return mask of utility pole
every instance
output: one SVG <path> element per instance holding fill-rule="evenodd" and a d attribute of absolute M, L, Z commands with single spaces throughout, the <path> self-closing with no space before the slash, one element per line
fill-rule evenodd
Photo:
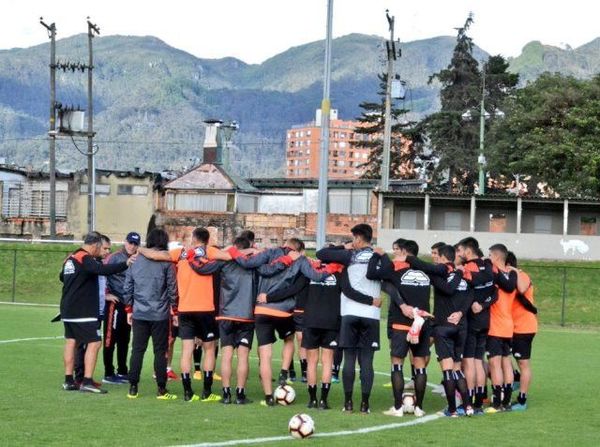
<path fill-rule="evenodd" d="M 96 222 L 95 201 L 96 177 L 94 157 L 93 138 L 94 134 L 93 129 L 93 96 L 92 92 L 93 82 L 93 48 L 92 41 L 95 34 L 100 34 L 99 26 L 91 23 L 88 16 L 87 25 L 88 23 L 88 48 L 89 52 L 88 69 L 88 125 L 87 134 L 88 150 L 87 154 L 88 158 L 88 166 L 87 170 L 88 178 L 88 231 L 95 231 Z"/>
<path fill-rule="evenodd" d="M 478 158 L 479 172 L 479 182 L 478 195 L 485 195 L 485 173 L 486 159 L 484 153 L 484 143 L 485 121 L 485 109 L 484 105 L 485 95 L 485 72 L 486 68 L 484 63 L 482 73 L 482 93 L 480 107 L 480 126 L 479 145 L 480 153 Z"/>
<path fill-rule="evenodd" d="M 56 27 L 54 22 L 49 25 L 44 22 L 42 17 L 40 17 L 40 24 L 45 27 L 48 32 L 50 40 L 50 98 L 49 121 L 49 173 L 50 189 L 49 208 L 50 238 L 55 240 L 56 236 L 56 144 L 56 53 Z"/>
<path fill-rule="evenodd" d="M 386 44 L 387 54 L 387 77 L 385 101 L 384 136 L 381 171 L 381 190 L 385 191 L 389 189 L 390 159 L 391 141 L 391 101 L 392 83 L 394 76 L 394 62 L 396 59 L 396 51 L 394 39 L 394 29 L 395 17 L 389 15 L 389 11 L 386 9 L 386 17 L 389 25 L 390 39 Z"/>
<path fill-rule="evenodd" d="M 327 207 L 328 189 L 329 133 L 331 108 L 330 99 L 331 54 L 332 38 L 333 4 L 333 0 L 327 0 L 327 22 L 325 48 L 324 67 L 323 97 L 321 105 L 321 130 L 320 153 L 319 176 L 318 201 L 317 218 L 317 230 L 316 239 L 317 249 L 324 247 L 326 242 Z"/>

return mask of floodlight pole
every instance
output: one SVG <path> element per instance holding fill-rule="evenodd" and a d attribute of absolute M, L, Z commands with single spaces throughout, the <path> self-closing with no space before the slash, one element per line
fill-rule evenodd
<path fill-rule="evenodd" d="M 330 99 L 331 54 L 332 36 L 333 4 L 333 0 L 328 0 L 327 5 L 327 25 L 325 47 L 323 97 L 321 105 L 321 129 L 320 152 L 319 178 L 316 245 L 318 249 L 323 247 L 326 242 L 326 234 L 328 185 L 329 143 L 330 112 L 331 108 Z"/>
<path fill-rule="evenodd" d="M 485 95 L 485 64 L 482 71 L 482 93 L 480 107 L 480 124 L 479 147 L 479 152 L 480 152 L 478 160 L 479 170 L 479 182 L 478 195 L 485 195 L 485 168 L 486 162 L 484 152 L 484 148 L 485 116 L 485 109 L 484 105 Z"/>
<path fill-rule="evenodd" d="M 390 34 L 390 40 L 386 43 L 387 53 L 387 78 L 385 98 L 384 134 L 383 141 L 381 172 L 381 190 L 386 192 L 389 188 L 390 162 L 391 140 L 391 99 L 392 82 L 394 75 L 394 62 L 396 58 L 396 52 L 394 38 L 394 27 L 395 17 L 390 15 L 386 9 L 386 16 L 388 21 Z"/>
<path fill-rule="evenodd" d="M 96 187 L 96 178 L 93 141 L 93 96 L 92 92 L 93 74 L 93 49 L 92 42 L 94 35 L 100 33 L 98 26 L 90 22 L 89 17 L 87 21 L 88 27 L 88 49 L 89 53 L 88 68 L 88 123 L 87 136 L 88 150 L 87 154 L 88 160 L 88 166 L 87 170 L 88 178 L 88 231 L 94 231 L 96 226 L 96 203 L 95 199 Z"/>
<path fill-rule="evenodd" d="M 49 225 L 50 239 L 56 239 L 56 148 L 56 99 L 56 26 L 54 22 L 49 25 L 45 23 L 41 17 L 39 23 L 47 29 L 50 40 L 50 93 L 49 128 L 49 181 L 50 185 L 49 221 Z"/>

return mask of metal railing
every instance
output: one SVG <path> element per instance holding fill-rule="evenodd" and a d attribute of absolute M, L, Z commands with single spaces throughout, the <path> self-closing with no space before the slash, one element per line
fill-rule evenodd
<path fill-rule="evenodd" d="M 523 261 L 521 266 L 532 278 L 535 301 L 539 311 L 538 317 L 542 324 L 555 324 L 575 326 L 600 326 L 600 267 L 583 265 L 543 264 Z M 60 304 L 62 285 L 59 280 L 59 274 L 64 260 L 72 250 L 68 248 L 26 246 L 15 248 L 0 247 L 0 301 L 5 302 L 33 304 Z"/>

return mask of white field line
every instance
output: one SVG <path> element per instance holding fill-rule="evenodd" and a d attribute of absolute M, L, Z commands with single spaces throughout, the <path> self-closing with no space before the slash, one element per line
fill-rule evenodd
<path fill-rule="evenodd" d="M 14 302 L 0 301 L 0 305 L 9 305 L 22 306 L 43 307 L 59 307 L 59 304 L 48 304 L 32 303 Z"/>
<path fill-rule="evenodd" d="M 434 414 L 404 422 L 394 423 L 379 425 L 352 430 L 347 430 L 334 432 L 318 433 L 312 436 L 316 438 L 334 437 L 368 433 L 422 424 L 435 420 L 442 416 L 435 414 Z M 181 445 L 177 447 L 220 447 L 240 445 L 258 444 L 262 443 L 280 441 L 294 441 L 290 436 L 276 436 L 272 437 L 267 437 L 214 442 Z"/>
<path fill-rule="evenodd" d="M 31 341 L 45 340 L 49 340 L 64 339 L 64 336 L 55 336 L 53 337 L 42 337 L 22 338 L 18 339 L 0 340 L 0 344 L 6 344 L 22 342 Z"/>
<path fill-rule="evenodd" d="M 329 437 L 346 436 L 356 434 L 362 434 L 421 424 L 435 420 L 442 416 L 435 414 L 434 414 L 404 422 L 379 425 L 352 430 L 348 430 L 333 432 L 317 433 L 313 437 Z M 215 442 L 181 445 L 177 447 L 213 447 L 257 444 L 269 442 L 293 440 L 288 436 L 275 436 L 273 437 L 267 437 L 247 439 L 233 440 L 221 442 Z M 38 337 L 14 339 L 4 340 L 0 340 L 0 344 L 16 343 L 30 341 L 63 339 L 62 335 L 52 337 Z M 388 373 L 376 371 L 375 374 L 388 376 Z M 437 385 L 428 383 L 429 386 L 435 386 Z M 251 358 L 257 358 L 252 355 Z"/>

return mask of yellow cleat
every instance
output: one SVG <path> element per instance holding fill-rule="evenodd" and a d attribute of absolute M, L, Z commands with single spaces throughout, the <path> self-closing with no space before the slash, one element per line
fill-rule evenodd
<path fill-rule="evenodd" d="M 199 380 L 199 381 L 203 379 L 203 375 L 202 371 L 195 371 L 193 375 L 193 379 L 195 380 Z"/>
<path fill-rule="evenodd" d="M 222 400 L 222 396 L 216 395 L 218 394 L 211 393 L 211 394 L 201 399 L 201 402 L 218 402 Z"/>
<path fill-rule="evenodd" d="M 177 399 L 177 395 L 172 394 L 168 392 L 163 393 L 165 394 L 160 394 L 155 397 L 159 400 L 175 400 Z"/>

